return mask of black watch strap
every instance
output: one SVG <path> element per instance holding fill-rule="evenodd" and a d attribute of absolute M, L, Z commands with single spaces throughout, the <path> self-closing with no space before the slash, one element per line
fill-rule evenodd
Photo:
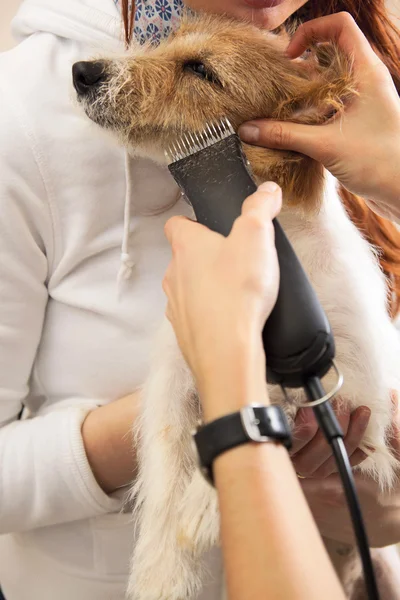
<path fill-rule="evenodd" d="M 291 448 L 291 431 L 284 412 L 280 406 L 250 405 L 245 407 L 236 413 L 230 414 L 200 427 L 194 435 L 194 439 L 197 450 L 200 466 L 207 479 L 213 482 L 212 466 L 215 459 L 224 452 L 240 445 L 250 442 L 279 442 L 289 449 Z"/>

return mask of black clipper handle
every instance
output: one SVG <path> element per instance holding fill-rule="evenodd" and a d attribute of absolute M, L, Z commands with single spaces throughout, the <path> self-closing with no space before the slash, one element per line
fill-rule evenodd
<path fill-rule="evenodd" d="M 329 323 L 320 303 L 293 249 L 278 221 L 274 219 L 275 239 L 280 269 L 280 285 L 277 302 L 264 328 L 263 340 L 267 361 L 267 381 L 287 387 L 303 387 L 305 380 L 312 376 L 323 377 L 331 367 L 335 352 L 334 340 Z M 209 147 L 171 164 L 169 170 L 193 207 L 198 222 L 225 236 L 229 234 L 235 220 L 241 213 L 242 204 L 247 197 L 256 191 L 257 187 L 249 171 L 238 136 L 233 135 Z"/>

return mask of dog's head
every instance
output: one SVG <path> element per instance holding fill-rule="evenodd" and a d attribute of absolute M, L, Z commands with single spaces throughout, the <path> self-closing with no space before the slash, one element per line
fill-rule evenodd
<path fill-rule="evenodd" d="M 350 64 L 335 48 L 325 46 L 306 60 L 291 61 L 285 55 L 286 38 L 261 31 L 251 25 L 226 18 L 203 16 L 185 21 L 177 33 L 159 46 L 135 49 L 118 59 L 78 63 L 73 68 L 74 83 L 80 101 L 89 117 L 102 127 L 113 131 L 131 151 L 146 155 L 160 161 L 164 160 L 164 150 L 183 134 L 200 132 L 210 123 L 227 116 L 235 128 L 245 121 L 263 117 L 307 123 L 322 123 L 332 115 L 353 92 Z M 320 195 L 322 168 L 310 159 L 294 153 L 268 150 L 246 146 L 245 150 L 256 176 L 262 180 L 273 179 L 281 185 L 288 200 L 306 207 L 314 207 Z"/>

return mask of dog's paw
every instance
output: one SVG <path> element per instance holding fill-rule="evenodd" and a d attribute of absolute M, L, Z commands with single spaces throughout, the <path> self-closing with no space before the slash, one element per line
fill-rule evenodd
<path fill-rule="evenodd" d="M 179 543 L 185 545 L 187 549 L 199 555 L 205 552 L 218 543 L 219 537 L 219 515 L 217 495 L 215 489 L 208 483 L 196 468 L 189 486 L 186 489 L 179 508 Z"/>
<path fill-rule="evenodd" d="M 164 555 L 158 562 L 155 569 L 153 567 L 149 569 L 143 568 L 138 569 L 136 577 L 135 570 L 130 579 L 128 590 L 128 598 L 131 600 L 190 600 L 198 595 L 201 590 L 204 572 L 200 561 L 196 558 L 188 551 L 177 552 L 167 551 Z"/>

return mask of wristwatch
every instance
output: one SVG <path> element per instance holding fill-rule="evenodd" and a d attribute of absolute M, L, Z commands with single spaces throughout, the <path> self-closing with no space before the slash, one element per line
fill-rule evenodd
<path fill-rule="evenodd" d="M 291 431 L 284 412 L 280 406 L 269 406 L 254 404 L 242 408 L 239 412 L 233 413 L 201 426 L 193 434 L 194 445 L 201 471 L 209 483 L 214 484 L 213 471 L 213 462 L 221 454 L 240 445 L 250 442 L 262 443 L 269 442 L 276 442 L 281 443 L 289 450 L 292 444 Z"/>

